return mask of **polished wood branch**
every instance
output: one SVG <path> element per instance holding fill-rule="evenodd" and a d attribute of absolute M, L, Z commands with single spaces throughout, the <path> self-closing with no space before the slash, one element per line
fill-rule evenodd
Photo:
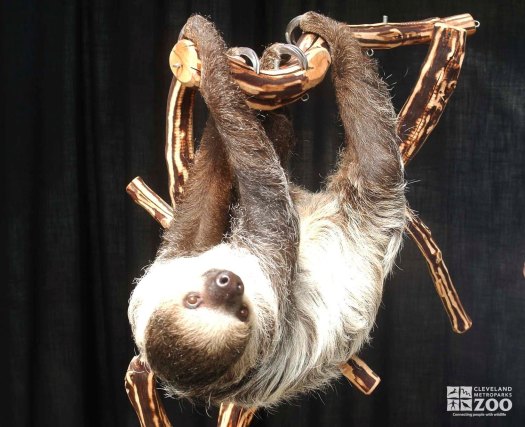
<path fill-rule="evenodd" d="M 426 57 L 421 68 L 419 76 L 411 94 L 400 111 L 398 118 L 398 134 L 401 139 L 400 149 L 404 163 L 408 163 L 422 146 L 437 124 L 457 84 L 464 57 L 467 32 L 463 29 L 453 28 L 443 24 L 436 24 L 434 28 L 433 37 Z"/>
<path fill-rule="evenodd" d="M 248 408 L 250 409 L 243 408 L 232 403 L 223 403 L 220 408 L 217 426 L 220 427 L 245 427 L 249 426 L 252 420 L 257 409 L 255 408 Z"/>
<path fill-rule="evenodd" d="M 155 376 L 146 364 L 142 362 L 139 356 L 135 356 L 130 363 L 125 378 L 125 388 L 129 399 L 139 419 L 141 427 L 172 427 L 165 411 L 165 409 L 157 393 Z"/>
<path fill-rule="evenodd" d="M 426 261 L 437 292 L 443 304 L 445 310 L 450 320 L 454 332 L 459 333 L 465 333 L 472 325 L 472 321 L 463 306 L 451 279 L 448 269 L 443 259 L 442 253 L 432 236 L 430 229 L 417 217 L 412 213 L 410 213 L 407 228 L 407 232 L 416 244 L 423 255 Z"/>
<path fill-rule="evenodd" d="M 475 34 L 478 24 L 470 14 L 466 13 L 443 18 L 434 17 L 423 20 L 403 23 L 386 23 L 355 25 L 350 26 L 354 31 L 354 35 L 363 47 L 375 49 L 390 49 L 404 46 L 429 43 L 432 39 L 435 25 L 443 25 L 464 30 L 469 36 Z"/>
<path fill-rule="evenodd" d="M 331 62 L 326 43 L 316 35 L 306 33 L 301 36 L 297 44 L 306 55 L 309 65 L 305 70 L 293 59 L 276 69 L 262 70 L 258 73 L 240 56 L 229 57 L 229 64 L 234 78 L 244 92 L 248 95 L 247 104 L 254 109 L 265 110 L 273 110 L 300 99 L 304 93 L 321 82 L 324 78 Z M 425 20 L 403 23 L 384 23 L 360 25 L 349 25 L 354 35 L 364 48 L 389 49 L 405 45 L 426 44 L 433 40 L 434 26 L 439 25 L 460 30 L 469 36 L 476 32 L 476 22 L 470 14 L 462 14 L 444 18 L 430 18 Z M 170 66 L 175 76 L 183 86 L 198 87 L 200 80 L 200 61 L 194 44 L 190 40 L 182 39 L 173 48 L 169 60 Z"/>
<path fill-rule="evenodd" d="M 467 31 L 457 28 L 452 28 L 444 23 L 435 24 L 432 38 L 427 55 L 421 68 L 419 76 L 412 92 L 398 115 L 397 131 L 401 141 L 399 147 L 404 164 L 407 165 L 423 145 L 436 126 L 456 86 L 465 53 Z M 430 229 L 413 212 L 409 210 L 406 231 L 423 255 L 427 263 L 434 284 L 439 297 L 450 320 L 453 332 L 464 333 L 472 326 L 472 321 L 464 309 L 442 256 L 442 252 L 433 238 Z"/>

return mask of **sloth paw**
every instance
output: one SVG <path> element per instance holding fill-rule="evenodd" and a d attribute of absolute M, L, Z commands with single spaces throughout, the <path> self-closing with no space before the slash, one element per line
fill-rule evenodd
<path fill-rule="evenodd" d="M 200 58 L 203 63 L 208 62 L 208 60 L 221 54 L 226 51 L 226 45 L 214 24 L 202 16 L 196 14 L 189 18 L 179 34 L 179 39 L 184 38 L 188 39 L 194 43 L 198 52 Z"/>
<path fill-rule="evenodd" d="M 352 38 L 351 30 L 349 26 L 343 23 L 341 23 L 330 18 L 315 12 L 308 12 L 292 19 L 287 26 L 285 34 L 288 43 L 295 43 L 294 31 L 299 28 L 304 32 L 316 34 L 322 38 L 332 47 L 338 40 Z"/>

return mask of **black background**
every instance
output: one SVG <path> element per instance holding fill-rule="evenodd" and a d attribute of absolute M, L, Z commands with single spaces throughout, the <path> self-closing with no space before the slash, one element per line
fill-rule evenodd
<path fill-rule="evenodd" d="M 309 1 L 281 3 L 213 1 L 82 1 L 52 2 L 18 0 L 1 3 L 1 90 L 2 207 L 8 219 L 1 238 L 8 256 L 2 256 L 1 330 L 2 354 L 2 426 L 138 426 L 123 387 L 123 375 L 134 352 L 126 312 L 133 279 L 153 257 L 159 241 L 160 227 L 125 195 L 124 187 L 138 174 L 153 188 L 166 197 L 166 174 L 163 157 L 165 103 L 171 75 L 166 59 L 183 23 L 193 11 L 211 16 L 230 45 L 252 46 L 259 54 L 268 43 L 282 40 L 287 21 L 306 10 L 316 10 L 348 23 L 380 22 L 384 13 L 394 22 L 469 12 L 482 23 L 477 34 L 470 38 L 458 86 L 437 129 L 407 170 L 410 202 L 432 230 L 443 251 L 459 293 L 475 324 L 463 337 L 452 332 L 423 260 L 412 242 L 407 239 L 394 276 L 387 284 L 372 343 L 362 356 L 383 379 L 373 396 L 364 397 L 343 379 L 324 394 L 304 398 L 261 415 L 253 426 L 353 426 L 525 425 L 524 302 L 525 221 L 524 56 L 523 32 L 525 9 L 522 1 Z M 332 166 L 341 134 L 329 81 L 312 92 L 309 101 L 293 107 L 296 132 L 301 142 L 293 161 L 293 174 L 302 184 L 315 189 Z M 456 419 L 446 412 L 446 385 L 513 386 L 513 408 L 504 419 Z M 393 91 L 396 108 L 400 108 L 415 81 L 426 47 L 406 47 L 375 54 Z M 215 425 L 203 409 L 172 401 L 167 403 L 174 426 Z M 202 113 L 196 127 L 202 128 Z"/>

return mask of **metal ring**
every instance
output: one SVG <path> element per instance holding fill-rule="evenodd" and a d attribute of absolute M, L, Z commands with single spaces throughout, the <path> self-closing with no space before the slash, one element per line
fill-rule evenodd
<path fill-rule="evenodd" d="M 475 28 L 479 28 L 481 24 L 480 25 L 480 21 L 476 20 L 474 21 L 475 27 Z"/>
<path fill-rule="evenodd" d="M 366 50 L 366 54 L 368 57 L 372 57 L 374 54 L 374 50 L 371 48 L 370 48 Z"/>

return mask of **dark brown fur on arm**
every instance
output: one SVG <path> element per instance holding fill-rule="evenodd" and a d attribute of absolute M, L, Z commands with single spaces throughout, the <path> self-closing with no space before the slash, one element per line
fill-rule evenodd
<path fill-rule="evenodd" d="M 387 86 L 378 75 L 375 61 L 364 55 L 359 44 L 346 25 L 309 11 L 301 19 L 300 26 L 304 31 L 316 33 L 328 43 L 332 59 L 332 77 L 341 120 L 345 131 L 345 148 L 340 157 L 337 171 L 328 178 L 327 190 L 339 199 L 341 217 L 353 231 L 349 232 L 349 239 L 356 239 L 356 244 L 365 245 L 371 254 L 383 254 L 377 258 L 369 257 L 377 281 L 381 281 L 390 269 L 397 252 L 406 220 L 406 201 L 404 191 L 404 171 L 397 143 L 396 118 Z"/>
<path fill-rule="evenodd" d="M 290 154 L 296 142 L 292 124 L 286 113 L 279 110 L 277 112 L 273 111 L 267 113 L 262 123 L 265 131 L 268 137 L 272 143 L 283 167 L 286 167 Z"/>
<path fill-rule="evenodd" d="M 382 193 L 390 190 L 403 180 L 402 167 L 396 141 L 395 116 L 387 86 L 377 75 L 377 67 L 374 60 L 363 55 L 362 49 L 347 25 L 313 12 L 308 12 L 301 17 L 300 26 L 304 31 L 318 34 L 328 43 L 332 59 L 332 76 L 341 119 L 344 127 L 346 146 L 337 173 L 331 178 L 331 186 L 341 190 L 347 186 L 347 179 L 351 181 L 353 188 L 353 196 L 372 195 L 377 192 Z"/>
<path fill-rule="evenodd" d="M 166 248 L 160 251 L 166 256 L 180 256 L 200 253 L 220 243 L 228 226 L 233 179 L 231 169 L 223 145 L 212 118 L 207 123 L 195 160 L 189 172 L 189 178 L 180 202 L 176 207 L 173 220 L 165 235 Z"/>
<path fill-rule="evenodd" d="M 291 274 L 289 266 L 295 265 L 297 253 L 297 219 L 289 195 L 287 179 L 272 144 L 254 113 L 245 103 L 245 97 L 231 77 L 225 53 L 226 46 L 213 25 L 201 16 L 195 15 L 188 20 L 184 30 L 184 35 L 195 43 L 202 63 L 200 91 L 208 107 L 223 142 L 233 173 L 239 197 L 239 205 L 237 222 L 232 237 L 233 241 L 255 253 L 261 258 L 265 258 L 275 269 L 269 273 L 280 281 L 287 282 L 286 278 Z"/>
<path fill-rule="evenodd" d="M 178 255 L 199 253 L 208 249 L 222 241 L 229 227 L 231 203 L 234 199 L 234 183 L 231 168 L 222 141 L 212 118 L 207 123 L 194 162 L 189 172 L 189 179 L 179 203 L 174 211 L 174 219 L 165 235 L 166 239 L 171 244 L 164 252 L 167 257 Z M 288 117 L 282 112 L 268 112 L 261 121 L 266 133 L 273 144 L 282 165 L 286 164 L 291 150 L 295 144 L 292 124 Z"/>

